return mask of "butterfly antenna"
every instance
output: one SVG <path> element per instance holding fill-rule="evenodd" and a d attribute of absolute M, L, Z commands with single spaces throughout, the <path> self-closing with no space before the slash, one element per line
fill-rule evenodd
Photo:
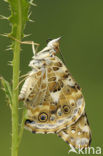
<path fill-rule="evenodd" d="M 60 49 L 59 48 L 60 55 L 62 59 L 64 64 L 66 65 L 65 59 L 64 58 Z"/>

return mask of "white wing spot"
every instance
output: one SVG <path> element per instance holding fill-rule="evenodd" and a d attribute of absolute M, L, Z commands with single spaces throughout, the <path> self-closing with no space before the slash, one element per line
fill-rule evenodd
<path fill-rule="evenodd" d="M 58 102 L 59 100 L 59 98 L 60 92 L 58 91 L 54 93 L 51 93 L 51 96 L 54 102 Z"/>

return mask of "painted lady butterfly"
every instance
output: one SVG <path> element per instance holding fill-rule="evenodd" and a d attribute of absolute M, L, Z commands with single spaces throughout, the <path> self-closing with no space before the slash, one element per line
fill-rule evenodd
<path fill-rule="evenodd" d="M 81 89 L 79 86 L 72 77 L 70 73 L 62 61 L 56 56 L 55 56 L 58 51 L 59 53 L 59 42 L 60 38 L 56 38 L 58 39 L 51 40 L 44 49 L 39 52 L 33 56 L 33 59 L 31 60 L 29 65 L 32 69 L 25 81 L 25 82 L 20 92 L 19 99 L 19 100 L 23 100 L 27 108 L 27 118 L 25 122 L 25 126 L 26 128 L 34 133 L 55 133 L 62 138 L 62 139 L 76 148 L 80 148 L 79 147 L 83 148 L 89 146 L 91 139 L 91 133 L 85 111 L 85 103 L 84 98 L 82 94 Z"/>

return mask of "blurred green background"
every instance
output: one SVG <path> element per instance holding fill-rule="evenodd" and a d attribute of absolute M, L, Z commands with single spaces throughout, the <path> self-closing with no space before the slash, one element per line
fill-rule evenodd
<path fill-rule="evenodd" d="M 92 132 L 92 146 L 96 147 L 98 146 L 103 147 L 103 0 L 41 0 L 37 0 L 36 2 L 38 6 L 32 8 L 32 18 L 36 21 L 33 23 L 28 23 L 25 30 L 25 34 L 33 34 L 24 40 L 33 40 L 41 45 L 40 48 L 42 48 L 46 45 L 45 41 L 49 38 L 55 38 L 63 35 L 61 42 L 61 50 L 62 52 L 68 67 L 74 77 L 83 89 L 83 93 L 85 97 L 86 105 L 86 110 Z M 68 152 L 69 148 L 67 144 L 63 140 L 52 134 L 45 135 L 39 134 L 35 135 L 25 130 L 24 134 L 20 148 L 19 156 L 54 156 L 68 156 Z M 10 156 L 11 136 L 11 116 L 10 111 L 5 100 L 5 96 L 1 89 L 0 92 L 0 156 Z M 9 39 L 0 37 L 0 75 L 2 75 L 11 82 L 12 74 L 12 68 L 8 65 L 8 61 L 12 60 L 12 52 L 5 50 L 9 44 Z M 31 45 L 23 45 L 21 55 L 21 74 L 25 74 L 31 70 L 28 66 L 29 61 L 31 60 L 32 54 Z M 8 22 L 0 20 L 0 33 L 5 33 L 10 32 L 10 27 Z M 8 5 L 1 0 L 0 3 L 0 14 L 7 16 L 10 14 L 8 9 Z M 70 153 L 72 156 L 77 154 Z"/>

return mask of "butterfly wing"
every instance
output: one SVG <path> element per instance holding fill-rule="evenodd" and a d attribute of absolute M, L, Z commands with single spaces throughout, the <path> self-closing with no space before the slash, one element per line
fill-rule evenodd
<path fill-rule="evenodd" d="M 60 131 L 57 135 L 60 137 L 66 142 L 71 145 L 75 148 L 84 148 L 89 146 L 91 141 L 91 133 L 87 117 L 85 113 L 79 118 L 79 120 L 77 122 L 70 126 L 68 126 L 64 129 Z"/>
<path fill-rule="evenodd" d="M 25 123 L 25 127 L 31 131 L 33 132 L 40 133 L 52 133 L 61 131 L 64 127 L 69 126 L 77 121 L 80 117 L 84 111 L 85 106 L 85 102 L 80 88 L 73 78 L 72 77 L 70 73 L 67 69 L 66 67 L 58 57 L 54 56 L 55 57 L 49 57 L 45 63 L 44 77 L 44 79 L 40 84 L 42 85 L 44 80 L 45 84 L 46 82 L 45 87 L 46 85 L 44 92 L 43 90 L 39 88 L 36 93 L 36 96 L 39 95 L 39 98 L 36 100 L 38 104 L 36 105 L 35 102 L 35 97 L 33 97 L 32 102 L 32 107 L 30 106 L 31 104 L 29 101 L 28 104 L 28 108 L 27 119 Z M 43 99 L 41 95 L 42 93 L 43 95 Z M 39 93 L 40 91 L 41 93 L 40 95 Z"/>
<path fill-rule="evenodd" d="M 25 104 L 28 109 L 32 109 L 37 105 L 41 103 L 42 103 L 43 98 L 45 94 L 46 86 L 45 77 L 44 79 L 45 75 L 45 72 L 41 70 L 36 71 L 32 70 L 33 71 L 29 73 L 27 78 L 26 79 L 22 88 L 20 92 L 19 99 L 19 100 L 23 100 Z"/>

